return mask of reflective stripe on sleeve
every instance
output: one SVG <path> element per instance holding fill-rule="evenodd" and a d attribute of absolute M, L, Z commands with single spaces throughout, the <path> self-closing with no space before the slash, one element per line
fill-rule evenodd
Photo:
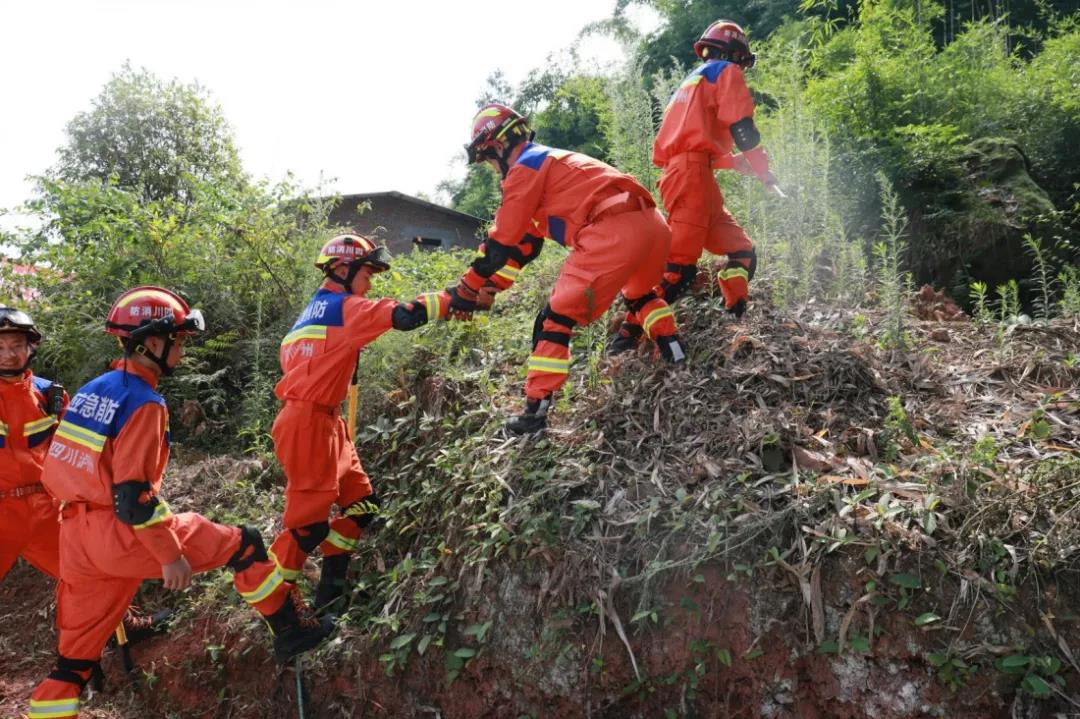
<path fill-rule="evenodd" d="M 158 497 L 158 502 L 151 517 L 144 523 L 133 525 L 133 529 L 144 529 L 161 523 L 173 515 L 167 503 L 162 499 Z"/>

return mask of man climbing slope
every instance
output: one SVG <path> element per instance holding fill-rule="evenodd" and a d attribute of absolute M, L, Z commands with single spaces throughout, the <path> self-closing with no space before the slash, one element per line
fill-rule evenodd
<path fill-rule="evenodd" d="M 755 59 L 743 30 L 733 22 L 718 19 L 706 29 L 694 46 L 694 52 L 704 62 L 685 78 L 667 106 L 653 148 L 653 163 L 664 170 L 659 184 L 673 238 L 663 278 L 655 292 L 673 305 L 691 285 L 697 273 L 697 263 L 704 249 L 728 258 L 717 279 L 728 311 L 740 318 L 745 311 L 748 298 L 748 285 L 756 270 L 756 254 L 752 241 L 724 205 L 724 198 L 713 174 L 713 169 L 735 169 L 741 173 L 758 177 L 768 188 L 777 184 L 753 119 L 754 106 L 743 72 L 754 65 Z M 644 333 L 640 320 L 629 313 L 610 349 L 613 355 L 633 348 Z M 732 155 L 733 146 L 738 148 L 741 154 Z"/>
<path fill-rule="evenodd" d="M 682 362 L 686 356 L 669 306 L 651 290 L 661 277 L 670 242 L 670 232 L 648 191 L 635 179 L 592 157 L 533 143 L 534 135 L 523 116 L 503 104 L 488 104 L 474 118 L 470 145 L 466 146 L 469 163 L 487 162 L 502 175 L 502 201 L 481 252 L 452 293 L 451 310 L 465 317 L 483 305 L 482 292 L 509 289 L 522 266 L 538 255 L 545 237 L 571 248 L 547 303 L 535 320 L 525 391 L 527 402 L 524 413 L 507 422 L 507 430 L 518 435 L 543 430 L 552 396 L 566 381 L 570 364 L 570 339 L 574 326 L 588 324 L 604 314 L 621 290 L 629 314 L 658 345 L 660 354 L 670 362 Z"/>
<path fill-rule="evenodd" d="M 322 613 L 331 610 L 345 592 L 349 559 L 364 531 L 377 515 L 379 502 L 339 412 L 355 370 L 360 350 L 391 329 L 411 331 L 433 320 L 446 318 L 450 299 L 446 292 L 423 294 L 412 302 L 366 298 L 373 274 L 389 269 L 389 252 L 362 235 L 346 234 L 332 238 L 323 247 L 315 264 L 324 274 L 323 283 L 281 344 L 279 359 L 284 374 L 274 391 L 283 404 L 272 428 L 274 447 L 287 477 L 283 531 L 276 538 L 269 552 L 288 583 L 296 583 L 307 556 L 321 546 L 323 558 L 314 606 Z M 330 522 L 330 511 L 337 504 L 339 514 Z"/>
<path fill-rule="evenodd" d="M 44 486 L 63 503 L 60 537 L 60 580 L 57 592 L 58 658 L 55 670 L 32 692 L 29 718 L 40 719 L 78 716 L 81 692 L 143 578 L 162 578 L 167 589 L 180 590 L 190 585 L 192 574 L 226 566 L 234 571 L 234 588 L 267 620 L 274 634 L 274 651 L 280 662 L 315 646 L 333 631 L 333 621 L 320 622 L 294 600 L 276 567 L 267 558 L 261 535 L 254 528 L 219 525 L 196 513 L 173 514 L 160 494 L 164 470 L 169 456 L 169 423 L 165 402 L 156 389 L 158 380 L 179 366 L 187 337 L 205 329 L 202 315 L 169 290 L 145 285 L 122 293 L 110 310 L 105 331 L 120 338 L 125 356 L 113 362 L 112 369 L 79 389 L 57 430 L 41 475 Z"/>

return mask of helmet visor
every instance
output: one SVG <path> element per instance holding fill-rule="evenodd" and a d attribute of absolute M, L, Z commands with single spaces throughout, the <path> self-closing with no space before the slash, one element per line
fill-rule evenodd
<path fill-rule="evenodd" d="M 184 322 L 179 325 L 176 331 L 183 332 L 200 332 L 205 331 L 206 327 L 205 319 L 203 313 L 198 309 L 193 309 L 188 312 Z"/>
<path fill-rule="evenodd" d="M 364 257 L 363 264 L 371 265 L 378 272 L 387 271 L 390 267 L 391 256 L 386 247 L 380 246 Z"/>
<path fill-rule="evenodd" d="M 20 330 L 28 331 L 34 328 L 34 324 L 29 315 L 21 310 L 13 308 L 4 307 L 0 309 L 0 328 L 11 327 Z"/>

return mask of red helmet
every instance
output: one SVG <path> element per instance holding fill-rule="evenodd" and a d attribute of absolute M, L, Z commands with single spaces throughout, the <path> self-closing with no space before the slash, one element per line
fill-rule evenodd
<path fill-rule="evenodd" d="M 169 290 L 154 286 L 141 286 L 125 292 L 118 297 L 109 312 L 105 325 L 106 332 L 120 337 L 138 341 L 152 335 L 189 335 L 205 330 L 205 320 L 200 310 L 192 310 L 184 300 Z"/>
<path fill-rule="evenodd" d="M 390 269 L 390 255 L 386 248 L 378 245 L 372 240 L 359 234 L 343 234 L 334 237 L 323 246 L 314 265 L 328 274 L 339 268 L 358 269 L 364 265 L 371 265 L 376 273 Z"/>
<path fill-rule="evenodd" d="M 482 108 L 473 119 L 471 141 L 466 147 L 469 165 L 485 159 L 486 151 L 491 150 L 495 144 L 508 140 L 515 140 L 508 143 L 512 147 L 521 139 L 531 140 L 534 134 L 529 127 L 525 117 L 508 106 L 497 103 L 489 103 Z"/>
<path fill-rule="evenodd" d="M 694 51 L 700 58 L 705 59 L 711 56 L 727 59 L 747 69 L 754 65 L 756 57 L 751 51 L 746 35 L 740 26 L 731 21 L 722 19 L 714 22 L 704 31 L 700 38 L 694 45 Z M 709 52 L 710 48 L 717 52 Z"/>

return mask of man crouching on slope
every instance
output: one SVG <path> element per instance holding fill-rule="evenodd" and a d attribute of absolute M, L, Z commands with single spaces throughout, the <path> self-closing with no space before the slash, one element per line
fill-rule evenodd
<path fill-rule="evenodd" d="M 272 428 L 275 451 L 287 478 L 283 529 L 271 547 L 270 554 L 288 583 L 298 580 L 306 557 L 321 546 L 323 561 L 314 604 L 319 612 L 328 612 L 345 593 L 349 557 L 358 546 L 362 532 L 376 516 L 380 505 L 339 412 L 356 368 L 360 350 L 390 329 L 413 330 L 432 320 L 446 318 L 450 299 L 448 292 L 423 294 L 412 302 L 366 298 L 372 275 L 389 269 L 389 252 L 362 235 L 342 234 L 325 243 L 315 264 L 325 275 L 323 283 L 281 344 L 280 363 L 284 374 L 274 391 L 283 404 Z M 329 522 L 330 509 L 337 504 L 339 515 Z"/>
<path fill-rule="evenodd" d="M 192 574 L 226 566 L 234 571 L 234 587 L 267 621 L 273 631 L 275 654 L 280 662 L 315 646 L 333 631 L 333 621 L 318 622 L 309 610 L 295 603 L 276 567 L 269 561 L 257 529 L 216 524 L 196 513 L 173 514 L 159 493 L 169 454 L 169 423 L 165 401 L 155 390 L 160 376 L 171 374 L 181 361 L 186 338 L 206 328 L 202 315 L 169 290 L 145 285 L 122 293 L 109 312 L 105 331 L 120 338 L 125 354 L 108 372 L 80 387 L 56 431 L 41 478 L 48 491 L 63 503 L 60 537 L 60 580 L 57 592 L 59 655 L 55 670 L 32 692 L 30 719 L 74 717 L 79 714 L 80 695 L 103 649 L 144 578 L 163 578 L 166 589 L 181 590 L 190 585 Z"/>

